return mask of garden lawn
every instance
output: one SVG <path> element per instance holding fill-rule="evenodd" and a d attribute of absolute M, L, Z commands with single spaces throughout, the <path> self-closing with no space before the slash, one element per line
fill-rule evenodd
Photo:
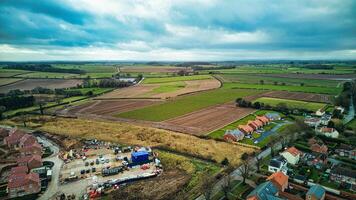
<path fill-rule="evenodd" d="M 294 92 L 301 92 L 312 93 L 325 94 L 336 95 L 340 93 L 342 89 L 342 88 L 329 87 L 325 87 L 319 86 L 320 87 L 314 86 L 298 86 L 288 85 L 282 86 L 284 85 L 280 85 L 252 84 L 245 84 L 235 83 L 231 85 L 235 88 L 246 89 L 252 89 L 271 90 L 287 91 Z"/>
<path fill-rule="evenodd" d="M 220 89 L 204 92 L 198 94 L 179 97 L 172 101 L 169 101 L 164 103 L 143 108 L 115 115 L 119 117 L 144 120 L 153 121 L 163 121 L 205 108 L 211 106 L 224 103 L 235 100 L 235 99 L 257 94 L 261 91 L 254 90 L 236 89 L 220 88 Z"/>
<path fill-rule="evenodd" d="M 172 82 L 183 81 L 198 80 L 211 79 L 213 78 L 209 75 L 195 75 L 193 76 L 179 76 L 173 77 L 155 78 L 148 78 L 144 79 L 143 83 L 148 84 L 163 83 Z"/>
<path fill-rule="evenodd" d="M 279 104 L 281 103 L 285 103 L 288 108 L 294 109 L 305 109 L 313 111 L 317 111 L 317 110 L 326 106 L 326 104 L 313 102 L 300 101 L 294 100 L 282 99 L 276 98 L 262 97 L 257 99 L 253 102 L 258 102 L 263 103 L 266 105 L 271 105 L 269 106 L 275 107 Z"/>

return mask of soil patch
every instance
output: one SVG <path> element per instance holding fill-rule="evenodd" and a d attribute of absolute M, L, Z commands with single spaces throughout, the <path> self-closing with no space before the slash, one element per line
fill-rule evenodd
<path fill-rule="evenodd" d="M 163 172 L 160 176 L 153 178 L 133 183 L 125 187 L 119 189 L 110 194 L 109 199 L 131 200 L 144 199 L 160 200 L 167 199 L 180 199 L 181 197 L 179 194 L 184 187 L 188 182 L 191 177 L 182 171 L 178 170 L 169 170 Z"/>
<path fill-rule="evenodd" d="M 234 103 L 230 102 L 225 104 L 214 106 L 181 116 L 176 118 L 162 122 L 168 125 L 184 127 L 187 128 L 185 132 L 196 135 L 203 135 L 207 133 L 225 126 L 225 125 L 229 124 L 254 112 L 255 110 L 250 108 L 246 108 L 236 107 Z"/>

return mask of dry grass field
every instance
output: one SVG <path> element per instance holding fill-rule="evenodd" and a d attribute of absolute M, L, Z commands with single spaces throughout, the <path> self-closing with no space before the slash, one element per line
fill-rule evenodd
<path fill-rule="evenodd" d="M 191 135 L 183 134 L 159 129 L 142 127 L 132 125 L 118 122 L 108 122 L 96 120 L 95 121 L 91 120 L 53 117 L 33 117 L 29 120 L 37 123 L 38 129 L 52 134 L 56 134 L 88 139 L 93 138 L 100 140 L 116 142 L 126 144 L 135 145 L 164 146 L 170 149 L 209 159 L 213 159 L 220 163 L 225 158 L 229 159 L 230 163 L 239 165 L 241 156 L 245 152 L 250 153 L 256 150 L 252 148 L 245 147 L 223 142 L 219 142 L 211 139 L 201 139 Z M 21 119 L 17 121 L 21 124 Z"/>
<path fill-rule="evenodd" d="M 37 87 L 43 87 L 51 89 L 60 88 L 67 88 L 76 86 L 78 84 L 82 84 L 82 80 L 76 79 L 29 79 L 0 87 L 0 93 L 5 93 L 10 91 L 11 90 L 19 89 L 22 90 L 29 90 L 33 89 Z"/>
<path fill-rule="evenodd" d="M 203 80 L 193 80 L 176 82 L 168 83 L 144 84 L 135 85 L 130 87 L 117 89 L 111 92 L 98 97 L 95 99 L 102 99 L 100 100 L 111 99 L 117 99 L 140 98 L 147 98 L 162 99 L 173 98 L 180 95 L 196 92 L 208 90 L 218 88 L 220 87 L 220 82 L 215 79 L 207 79 Z"/>

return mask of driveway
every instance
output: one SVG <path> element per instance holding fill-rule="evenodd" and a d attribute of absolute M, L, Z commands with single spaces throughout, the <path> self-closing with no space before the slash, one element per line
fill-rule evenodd
<path fill-rule="evenodd" d="M 254 140 L 258 142 L 258 143 L 262 141 L 267 137 L 273 134 L 277 133 L 278 129 L 282 127 L 282 126 L 287 124 L 291 124 L 292 123 L 287 121 L 285 122 L 279 123 L 270 130 L 263 133 L 262 132 L 261 136 L 258 138 Z M 274 123 L 273 121 L 272 123 Z"/>

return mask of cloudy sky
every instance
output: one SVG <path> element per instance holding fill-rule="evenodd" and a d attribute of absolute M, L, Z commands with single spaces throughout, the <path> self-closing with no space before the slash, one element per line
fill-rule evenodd
<path fill-rule="evenodd" d="M 163 60 L 194 61 L 264 59 L 356 59 L 356 0 L 350 0 L 224 0 L 178 0 L 174 1 L 164 0 L 0 0 L 0 60 L 7 61 L 56 60 Z"/>

